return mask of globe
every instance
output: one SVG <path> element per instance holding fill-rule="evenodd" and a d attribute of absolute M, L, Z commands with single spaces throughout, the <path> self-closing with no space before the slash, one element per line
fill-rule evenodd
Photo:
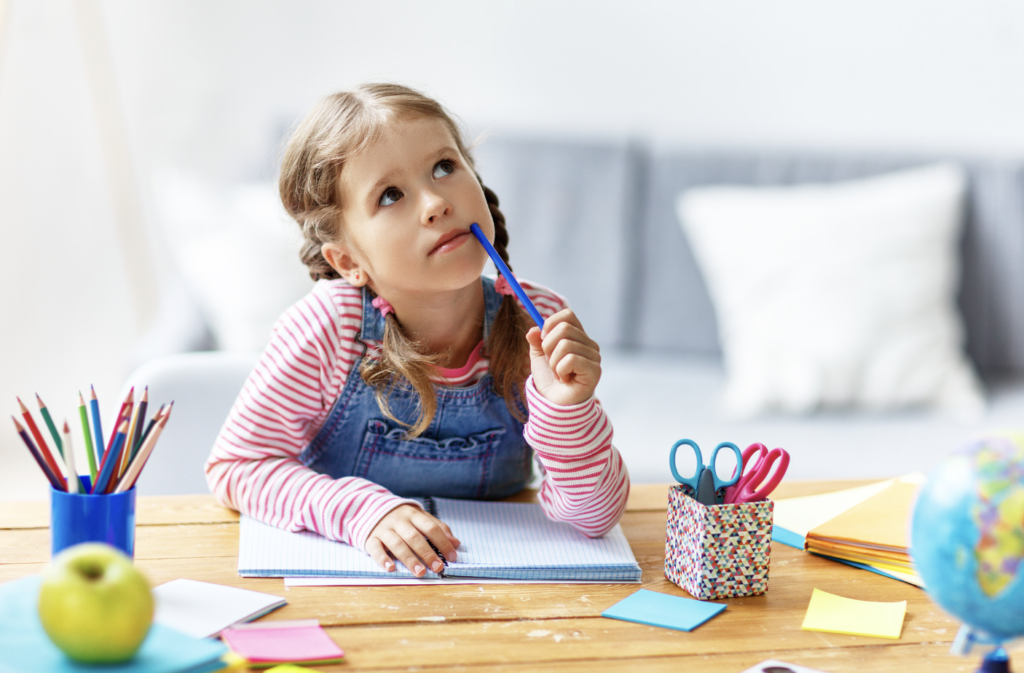
<path fill-rule="evenodd" d="M 911 556 L 931 598 L 942 608 L 974 630 L 996 642 L 1002 642 L 1024 634 L 1024 437 L 1007 435 L 986 437 L 969 444 L 946 459 L 927 479 L 920 492 L 914 508 L 911 526 Z"/>

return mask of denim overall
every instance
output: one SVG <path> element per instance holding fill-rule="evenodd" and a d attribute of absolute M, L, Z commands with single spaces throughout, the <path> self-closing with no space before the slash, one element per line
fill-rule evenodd
<path fill-rule="evenodd" d="M 375 399 L 375 389 L 364 382 L 359 371 L 367 355 L 364 347 L 327 419 L 312 442 L 301 453 L 298 460 L 315 471 L 337 478 L 353 476 L 370 480 L 405 498 L 430 496 L 470 499 L 500 499 L 521 491 L 531 479 L 533 451 L 523 439 L 523 425 L 510 414 L 503 397 L 494 392 L 490 373 L 469 387 L 457 388 L 435 385 L 438 408 L 428 428 L 419 437 L 404 439 L 406 428 L 384 417 Z M 410 386 L 399 384 L 388 397 L 394 415 L 411 425 L 417 419 L 418 395 Z M 383 339 L 384 317 L 371 304 L 371 293 L 364 287 L 361 341 Z M 503 297 L 495 291 L 492 279 L 482 278 L 485 304 L 484 335 L 485 342 Z"/>

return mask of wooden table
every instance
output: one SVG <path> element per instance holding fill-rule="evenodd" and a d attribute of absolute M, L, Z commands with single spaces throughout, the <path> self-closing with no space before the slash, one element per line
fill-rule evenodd
<path fill-rule="evenodd" d="M 581 670 L 599 672 L 647 671 L 738 672 L 770 657 L 829 671 L 974 671 L 979 657 L 959 658 L 947 654 L 959 626 L 915 587 L 826 560 L 777 544 L 773 545 L 769 589 L 765 595 L 725 600 L 729 607 L 717 617 L 690 633 L 601 618 L 601 611 L 637 590 L 637 585 L 457 585 L 445 587 L 284 587 L 282 579 L 239 578 L 236 573 L 239 531 L 237 513 L 218 506 L 211 496 L 140 497 L 137 518 L 136 562 L 154 585 L 182 577 L 252 589 L 286 597 L 289 604 L 264 619 L 317 618 L 347 653 L 346 664 L 315 667 L 323 671 L 359 671 L 440 670 L 527 672 Z M 898 641 L 802 631 L 800 627 L 814 587 L 854 599 L 909 602 L 902 634 Z M 621 525 L 643 570 L 643 588 L 680 596 L 688 595 L 663 577 L 667 485 L 635 485 Z M 38 503 L 0 503 L 0 582 L 39 572 L 49 557 L 48 506 Z M 776 497 L 805 495 L 858 485 L 865 482 L 793 482 L 780 487 Z"/>

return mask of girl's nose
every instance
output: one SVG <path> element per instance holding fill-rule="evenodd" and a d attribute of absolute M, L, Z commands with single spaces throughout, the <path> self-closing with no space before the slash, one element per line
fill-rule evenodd
<path fill-rule="evenodd" d="M 423 210 L 423 225 L 432 224 L 440 217 L 450 214 L 452 209 L 450 202 L 437 192 L 430 190 L 424 192 L 423 199 L 424 203 Z"/>

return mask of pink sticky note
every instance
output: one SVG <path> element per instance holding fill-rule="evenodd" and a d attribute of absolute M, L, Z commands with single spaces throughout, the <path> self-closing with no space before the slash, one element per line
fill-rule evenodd
<path fill-rule="evenodd" d="M 238 625 L 222 631 L 221 637 L 231 650 L 253 663 L 297 662 L 302 663 L 327 663 L 344 657 L 344 652 L 329 636 L 316 619 L 310 620 L 275 621 Z"/>

